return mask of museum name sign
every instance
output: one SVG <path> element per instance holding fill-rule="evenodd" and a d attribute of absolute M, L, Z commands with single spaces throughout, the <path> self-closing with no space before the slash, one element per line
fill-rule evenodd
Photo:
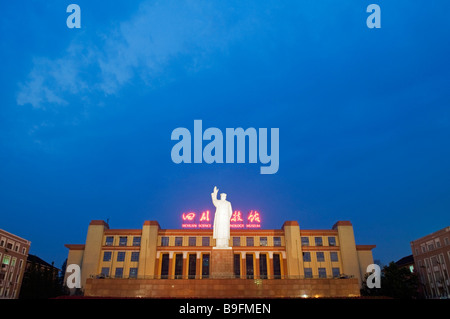
<path fill-rule="evenodd" d="M 209 210 L 207 210 L 200 213 L 194 212 L 187 212 L 182 214 L 182 228 L 187 229 L 212 229 L 214 217 Z M 232 215 L 230 219 L 230 229 L 246 229 L 261 228 L 261 216 L 259 212 L 255 210 L 250 210 L 245 216 L 240 210 L 235 210 Z"/>

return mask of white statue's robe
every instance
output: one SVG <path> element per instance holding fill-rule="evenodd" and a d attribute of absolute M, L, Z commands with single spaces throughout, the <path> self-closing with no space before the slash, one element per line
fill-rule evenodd
<path fill-rule="evenodd" d="M 231 202 L 224 200 L 218 200 L 213 193 L 212 198 L 213 203 L 216 208 L 215 216 L 214 218 L 213 237 L 216 241 L 216 247 L 228 247 L 228 243 L 230 236 L 230 219 L 232 216 L 232 211 Z"/>

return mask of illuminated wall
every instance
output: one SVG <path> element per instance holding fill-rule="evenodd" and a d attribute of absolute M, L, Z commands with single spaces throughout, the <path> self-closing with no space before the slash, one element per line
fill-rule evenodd
<path fill-rule="evenodd" d="M 69 249 L 69 263 L 82 263 L 82 286 L 88 277 L 156 279 L 201 279 L 210 278 L 211 256 L 215 242 L 212 237 L 213 229 L 203 228 L 161 229 L 157 221 L 146 221 L 141 229 L 109 229 L 108 225 L 102 221 L 91 221 L 85 245 L 66 245 Z M 234 278 L 247 279 L 324 279 L 350 277 L 358 278 L 359 284 L 365 273 L 365 269 L 369 263 L 373 263 L 372 250 L 375 245 L 355 245 L 352 223 L 345 221 L 337 222 L 330 230 L 302 230 L 296 221 L 286 221 L 281 229 L 239 228 L 231 228 L 229 245 L 232 249 Z M 190 222 L 196 221 L 194 216 Z"/>

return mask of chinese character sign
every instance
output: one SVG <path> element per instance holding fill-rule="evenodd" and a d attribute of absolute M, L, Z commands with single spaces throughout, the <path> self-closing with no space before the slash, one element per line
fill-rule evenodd
<path fill-rule="evenodd" d="M 211 211 L 207 210 L 201 213 L 198 226 L 200 228 L 205 228 L 207 229 L 212 227 L 211 221 L 210 218 L 210 212 Z"/>
<path fill-rule="evenodd" d="M 230 220 L 230 228 L 233 229 L 240 229 L 244 228 L 244 220 L 243 220 L 241 211 L 234 211 L 232 216 Z"/>
<path fill-rule="evenodd" d="M 230 219 L 230 229 L 242 229 L 261 228 L 261 216 L 259 212 L 254 210 L 249 211 L 246 215 L 239 210 L 235 210 L 232 215 Z M 198 214 L 194 212 L 182 213 L 182 228 L 191 229 L 211 229 L 214 218 L 213 213 L 212 215 L 208 209 Z"/>
<path fill-rule="evenodd" d="M 247 228 L 259 228 L 261 227 L 261 223 L 260 216 L 259 212 L 252 210 L 251 210 L 248 215 L 247 220 Z"/>

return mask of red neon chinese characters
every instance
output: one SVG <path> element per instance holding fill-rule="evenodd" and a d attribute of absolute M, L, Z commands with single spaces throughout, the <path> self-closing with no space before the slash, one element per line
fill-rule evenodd
<path fill-rule="evenodd" d="M 208 221 L 209 223 L 210 219 L 209 214 L 210 213 L 208 209 L 207 211 L 202 212 L 200 219 L 200 222 L 204 221 Z"/>
<path fill-rule="evenodd" d="M 261 227 L 260 223 L 261 221 L 259 212 L 251 210 L 247 218 L 248 221 L 246 227 L 249 228 L 259 228 Z"/>
<path fill-rule="evenodd" d="M 248 218 L 249 221 L 253 223 L 253 222 L 257 222 L 259 223 L 261 222 L 260 218 L 260 214 L 256 211 L 252 211 L 254 210 L 250 211 Z"/>
<path fill-rule="evenodd" d="M 230 221 L 235 222 L 243 221 L 242 217 L 242 213 L 239 211 L 234 211 L 234 212 L 231 219 L 230 220 Z"/>
<path fill-rule="evenodd" d="M 182 218 L 183 220 L 192 221 L 194 220 L 196 214 L 193 212 L 188 212 L 190 213 L 185 214 L 187 213 L 183 213 Z"/>
<path fill-rule="evenodd" d="M 208 210 L 204 211 L 203 211 L 200 217 L 198 227 L 201 228 L 207 228 L 207 229 L 212 227 L 211 223 L 210 222 L 210 211 Z"/>
<path fill-rule="evenodd" d="M 234 211 L 231 218 L 230 219 L 230 228 L 236 229 L 237 228 L 243 228 L 245 227 L 244 224 L 241 211 Z"/>
<path fill-rule="evenodd" d="M 250 210 L 246 216 L 239 210 L 235 210 L 232 215 L 230 219 L 230 228 L 235 229 L 242 229 L 261 228 L 261 216 L 259 212 L 255 210 Z M 182 228 L 199 228 L 208 229 L 213 228 L 212 221 L 215 217 L 211 215 L 209 210 L 205 210 L 200 213 L 192 212 L 182 213 Z"/>

